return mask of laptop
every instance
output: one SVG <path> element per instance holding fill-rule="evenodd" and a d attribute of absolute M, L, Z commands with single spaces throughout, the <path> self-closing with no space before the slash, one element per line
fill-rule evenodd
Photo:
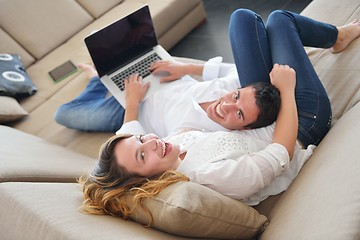
<path fill-rule="evenodd" d="M 158 60 L 172 60 L 170 54 L 162 47 L 158 43 L 148 4 L 139 9 L 96 32 L 90 35 L 84 39 L 85 43 L 102 83 L 106 86 L 109 91 L 119 102 L 124 108 L 126 107 L 125 94 L 125 86 L 124 81 L 132 74 L 136 72 L 140 74 L 143 78 L 143 83 L 151 82 L 150 87 L 145 95 L 144 100 L 163 87 L 166 83 L 160 84 L 161 75 L 153 75 L 148 69 L 151 63 Z"/>

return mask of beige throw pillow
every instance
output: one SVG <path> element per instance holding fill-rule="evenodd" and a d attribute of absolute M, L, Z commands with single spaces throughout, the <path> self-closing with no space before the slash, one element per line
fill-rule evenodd
<path fill-rule="evenodd" d="M 28 115 L 28 112 L 25 111 L 14 98 L 10 97 L 2 96 L 0 96 L 0 123 L 4 123 L 20 119 Z"/>
<path fill-rule="evenodd" d="M 173 234 L 188 237 L 232 239 L 250 239 L 263 231 L 268 223 L 267 218 L 259 213 L 253 208 L 239 201 L 227 197 L 204 186 L 191 182 L 179 182 L 164 189 L 156 198 L 145 201 L 145 206 L 151 211 L 153 218 L 153 222 L 151 226 L 160 230 Z M 148 225 L 148 217 L 142 209 L 139 207 L 131 217 L 136 221 L 145 225 Z"/>

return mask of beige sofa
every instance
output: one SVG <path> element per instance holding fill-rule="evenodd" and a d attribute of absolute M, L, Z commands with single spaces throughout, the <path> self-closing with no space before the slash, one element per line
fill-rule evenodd
<path fill-rule="evenodd" d="M 29 115 L 23 119 L 0 126 L 0 214 L 0 239 L 181 239 L 185 236 L 195 237 L 245 239 L 262 232 L 259 238 L 264 240 L 313 239 L 360 239 L 360 233 L 360 153 L 358 140 L 360 133 L 360 90 L 360 40 L 352 43 L 346 51 L 334 55 L 328 50 L 307 48 L 308 53 L 330 97 L 333 110 L 333 126 L 288 190 L 282 194 L 269 198 L 254 208 L 263 215 L 250 208 L 202 187 L 190 185 L 185 196 L 182 183 L 172 186 L 162 195 L 148 205 L 156 215 L 154 227 L 164 231 L 143 227 L 139 224 L 109 216 L 91 216 L 80 213 L 78 209 L 81 203 L 81 189 L 75 182 L 77 177 L 89 171 L 93 166 L 100 144 L 112 134 L 104 133 L 86 133 L 64 128 L 53 121 L 53 113 L 58 106 L 76 96 L 86 84 L 87 80 L 83 73 L 79 72 L 56 84 L 52 83 L 47 74 L 49 70 L 69 59 L 77 63 L 90 61 L 82 39 L 93 30 L 101 27 L 143 3 L 148 3 L 153 14 L 156 28 L 161 44 L 169 49 L 187 33 L 206 18 L 201 1 L 187 0 L 151 0 L 147 1 L 133 0 L 100 2 L 95 0 L 73 1 L 26 1 L 14 0 L 0 2 L 0 52 L 19 53 L 30 77 L 38 88 L 38 93 L 20 102 Z M 314 0 L 301 14 L 337 25 L 342 25 L 356 18 L 360 19 L 360 2 L 356 0 L 337 1 L 333 0 Z M 196 218 L 188 218 L 189 210 L 183 208 L 184 204 L 190 205 L 197 213 Z M 171 199 L 173 210 L 162 212 L 164 203 L 168 204 Z M 133 217 L 142 223 L 141 214 Z M 183 61 L 194 61 L 188 58 Z M 183 210 L 182 215 L 176 215 Z"/>
<path fill-rule="evenodd" d="M 149 4 L 159 42 L 164 48 L 169 49 L 182 39 L 189 32 L 205 20 L 205 11 L 201 1 L 185 0 L 114 0 L 108 1 L 86 0 L 56 1 L 38 0 L 34 1 L 17 0 L 13 1 L 2 1 L 0 9 L 0 53 L 16 53 L 20 55 L 29 75 L 39 90 L 35 95 L 21 102 L 21 106 L 30 113 L 28 117 L 10 125 L 20 130 L 53 142 L 91 157 L 97 157 L 97 148 L 110 134 L 89 134 L 72 131 L 61 127 L 54 122 L 53 113 L 59 105 L 68 101 L 78 94 L 88 81 L 85 76 L 79 72 L 56 84 L 51 81 L 47 72 L 68 60 L 72 60 L 75 64 L 85 62 L 90 62 L 90 58 L 83 40 L 88 35 L 95 30 L 97 30 L 145 4 Z"/>

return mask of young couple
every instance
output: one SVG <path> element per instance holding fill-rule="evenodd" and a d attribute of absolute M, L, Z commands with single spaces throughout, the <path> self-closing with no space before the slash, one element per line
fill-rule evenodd
<path fill-rule="evenodd" d="M 304 50 L 303 46 L 330 48 L 334 53 L 342 51 L 356 38 L 360 35 L 360 23 L 356 20 L 342 27 L 338 27 L 316 21 L 288 11 L 275 11 L 271 13 L 265 26 L 259 15 L 249 10 L 239 9 L 232 14 L 229 27 L 230 37 L 236 68 L 231 65 L 221 64 L 215 59 L 208 61 L 204 66 L 167 62 L 158 62 L 152 65 L 153 75 L 162 70 L 170 73 L 163 81 L 170 81 L 182 77 L 182 81 L 175 81 L 164 91 L 140 104 L 148 86 L 142 86 L 140 76 L 133 75 L 126 82 L 126 89 L 133 89 L 138 94 L 127 95 L 127 108 L 124 115 L 124 123 L 117 135 L 109 139 L 102 147 L 97 165 L 88 178 L 82 180 L 85 200 L 83 204 L 83 211 L 96 214 L 110 214 L 125 217 L 129 215 L 128 208 L 122 204 L 128 195 L 135 196 L 136 204 L 140 204 L 141 200 L 159 192 L 173 182 L 188 180 L 207 186 L 232 198 L 241 200 L 251 205 L 255 205 L 270 195 L 277 194 L 285 190 L 312 153 L 314 146 L 318 144 L 330 128 L 331 120 L 331 111 L 329 99 Z M 99 80 L 93 77 L 86 90 L 75 100 L 59 109 L 56 116 L 57 121 L 69 127 L 77 127 L 75 122 L 84 120 L 67 121 L 73 116 L 67 113 L 75 106 L 84 107 L 82 102 L 91 99 L 99 99 Z M 104 89 L 103 100 L 112 105 L 113 119 L 118 120 L 124 110 L 111 98 L 104 98 L 107 89 Z M 198 83 L 184 74 L 202 74 L 204 81 L 215 75 L 218 79 Z M 170 136 L 162 140 L 154 134 L 138 135 L 153 131 L 162 137 Z M 276 123 L 264 128 L 258 128 L 272 123 L 276 118 Z M 257 84 L 262 81 L 273 85 Z M 88 113 L 88 109 L 79 113 Z M 120 127 L 114 123 L 111 127 Z M 252 130 L 241 129 L 256 128 Z M 236 129 L 243 131 L 230 131 Z"/>

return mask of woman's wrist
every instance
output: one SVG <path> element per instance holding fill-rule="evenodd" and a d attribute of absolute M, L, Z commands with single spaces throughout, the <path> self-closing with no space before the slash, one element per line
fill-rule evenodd
<path fill-rule="evenodd" d="M 126 109 L 129 109 L 138 110 L 138 108 L 140 104 L 140 102 L 136 101 L 126 101 Z"/>
<path fill-rule="evenodd" d="M 126 122 L 135 121 L 133 120 L 138 120 L 138 110 L 140 103 L 134 102 L 129 102 L 126 107 L 124 117 L 124 123 Z"/>

